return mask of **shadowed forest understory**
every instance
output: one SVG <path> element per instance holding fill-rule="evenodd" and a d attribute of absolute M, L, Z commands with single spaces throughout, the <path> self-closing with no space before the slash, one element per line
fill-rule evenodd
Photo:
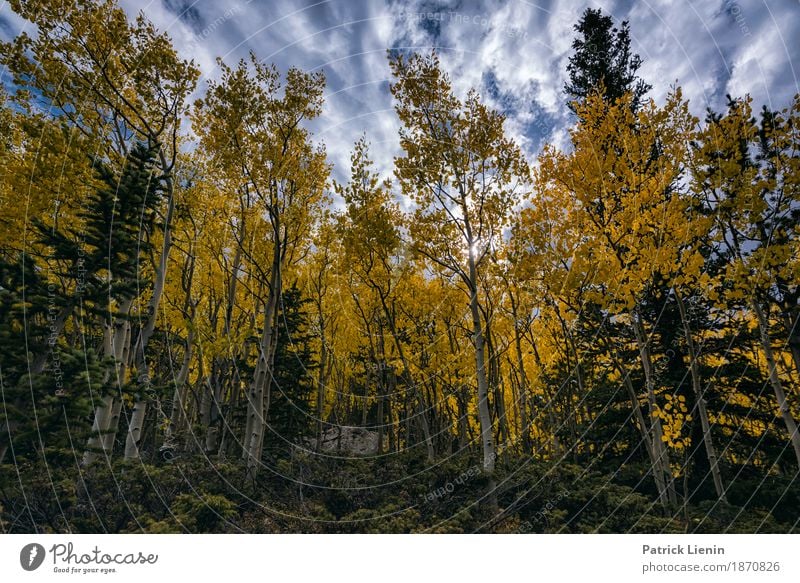
<path fill-rule="evenodd" d="M 325 75 L 292 68 L 283 72 L 253 56 L 234 64 L 219 61 L 219 76 L 201 80 L 200 72 L 144 14 L 133 20 L 113 1 L 10 0 L 11 9 L 34 29 L 0 45 L 5 89 L 0 89 L 0 526 L 3 533 L 123 532 L 380 533 L 798 532 L 800 512 L 800 95 L 780 110 L 761 109 L 747 96 L 729 96 L 727 109 L 696 119 L 678 86 L 657 104 L 630 43 L 630 28 L 595 9 L 576 16 L 565 88 L 573 121 L 564 145 L 548 145 L 531 157 L 508 134 L 505 117 L 475 91 L 460 95 L 435 52 L 389 51 L 390 91 L 400 128 L 398 157 L 373 161 L 368 134 L 353 145 L 348 180 L 336 181 L 324 144 L 307 128 L 324 113 Z"/>

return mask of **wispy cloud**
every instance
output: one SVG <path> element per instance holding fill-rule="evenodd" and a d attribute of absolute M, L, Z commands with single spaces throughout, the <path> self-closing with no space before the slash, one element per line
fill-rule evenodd
<path fill-rule="evenodd" d="M 390 175 L 392 158 L 398 153 L 397 122 L 388 88 L 391 79 L 385 53 L 390 47 L 426 51 L 437 48 L 459 94 L 476 87 L 488 102 L 507 114 L 509 131 L 532 157 L 547 140 L 564 144 L 571 121 L 562 90 L 573 33 L 572 27 L 586 6 L 599 6 L 619 21 L 630 19 L 634 50 L 645 59 L 640 73 L 653 85 L 652 97 L 660 101 L 674 83 L 682 85 L 696 115 L 723 107 L 726 93 L 752 95 L 757 106 L 784 107 L 800 88 L 794 64 L 800 55 L 800 4 L 795 0 L 657 0 L 639 1 L 495 0 L 238 0 L 222 3 L 209 0 L 120 0 L 131 16 L 142 10 L 158 27 L 169 32 L 180 52 L 197 60 L 205 78 L 217 77 L 216 56 L 233 63 L 251 51 L 285 71 L 290 66 L 324 71 L 327 78 L 325 113 L 311 126 L 317 138 L 325 142 L 337 179 L 344 180 L 349 172 L 349 153 L 354 141 L 364 133 L 371 139 L 373 155 L 384 173 Z M 8 40 L 23 25 L 4 4 L 0 9 L 0 36 Z"/>

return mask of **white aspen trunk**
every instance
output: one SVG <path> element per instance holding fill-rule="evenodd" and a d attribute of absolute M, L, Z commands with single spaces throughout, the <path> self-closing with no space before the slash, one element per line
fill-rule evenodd
<path fill-rule="evenodd" d="M 123 402 L 120 398 L 115 398 L 111 411 L 111 415 L 106 432 L 102 438 L 102 445 L 105 451 L 110 452 L 115 442 L 122 410 Z M 130 352 L 131 332 L 130 323 L 125 322 L 125 338 L 121 352 L 120 350 L 121 357 L 118 361 L 118 379 L 127 379 L 127 370 L 130 357 Z"/>
<path fill-rule="evenodd" d="M 86 449 L 83 456 L 82 463 L 83 466 L 88 466 L 92 464 L 96 461 L 98 455 L 97 450 L 101 449 L 106 457 L 108 453 L 103 446 L 105 433 L 109 428 L 110 421 L 114 402 L 113 396 L 109 395 L 102 398 L 101 404 L 96 407 L 92 429 L 92 434 L 88 441 Z"/>
<path fill-rule="evenodd" d="M 135 356 L 136 364 L 139 375 L 139 390 L 132 414 L 130 418 L 125 449 L 125 459 L 139 459 L 139 444 L 147 408 L 147 392 L 150 386 L 150 377 L 146 357 L 146 351 L 149 340 L 153 333 L 158 315 L 158 311 L 164 289 L 169 257 L 172 245 L 171 223 L 175 205 L 173 183 L 168 173 L 165 178 L 167 185 L 168 197 L 167 210 L 164 223 L 164 235 L 159 263 L 156 269 L 152 296 L 148 305 L 148 318 L 139 335 L 136 345 Z M 163 169 L 167 168 L 164 152 L 162 148 L 159 153 Z"/>
<path fill-rule="evenodd" d="M 655 391 L 655 381 L 651 358 L 646 334 L 636 314 L 632 313 L 631 317 L 645 379 L 651 424 L 653 448 L 663 473 L 666 486 L 666 498 L 661 495 L 661 502 L 665 507 L 668 503 L 677 504 L 677 498 L 670 464 L 668 451 L 663 440 L 663 431 L 660 419 L 653 414 L 656 408 Z"/>
<path fill-rule="evenodd" d="M 131 325 L 127 318 L 129 314 L 132 301 L 132 299 L 125 304 L 125 309 L 123 313 L 126 315 L 126 319 L 115 328 L 115 333 L 113 342 L 117 379 L 120 384 L 127 381 L 127 372 L 131 357 Z"/>
<path fill-rule="evenodd" d="M 275 320 L 273 326 L 273 339 L 268 364 L 270 373 L 265 388 L 265 399 L 263 411 L 264 427 L 266 428 L 271 402 L 271 393 L 274 367 L 275 355 L 277 348 L 278 313 L 276 308 Z M 280 292 L 278 297 L 280 298 Z"/>
<path fill-rule="evenodd" d="M 319 312 L 320 337 L 321 345 L 319 367 L 317 383 L 316 407 L 317 421 L 317 431 L 316 450 L 321 452 L 324 425 L 323 416 L 325 400 L 325 394 L 327 382 L 327 374 L 329 370 L 326 363 L 328 359 L 327 350 L 327 344 L 324 319 L 322 315 L 321 306 Z"/>
<path fill-rule="evenodd" d="M 140 400 L 135 403 L 132 413 L 130 417 L 128 435 L 126 442 L 124 455 L 126 460 L 132 460 L 139 459 L 140 455 L 139 448 L 139 444 L 147 408 L 147 401 Z"/>
<path fill-rule="evenodd" d="M 242 450 L 241 451 L 241 457 L 244 461 L 248 459 L 249 446 L 252 432 L 252 426 L 256 417 L 253 412 L 256 405 L 256 400 L 255 383 L 260 373 L 260 369 L 262 365 L 260 352 L 262 348 L 258 347 L 259 354 L 253 378 L 249 384 L 245 392 L 245 396 L 247 403 L 247 412 L 245 420 L 245 428 L 243 437 L 241 441 Z"/>
<path fill-rule="evenodd" d="M 169 448 L 174 448 L 175 435 L 182 430 L 185 413 L 184 393 L 193 354 L 195 333 L 194 322 L 197 304 L 192 299 L 192 282 L 193 284 L 196 258 L 195 251 L 197 239 L 197 230 L 190 246 L 183 270 L 183 274 L 188 276 L 185 286 L 184 313 L 188 318 L 189 322 L 181 368 L 175 380 L 172 403 L 169 419 L 165 430 L 164 445 Z"/>
<path fill-rule="evenodd" d="M 653 442 L 648 424 L 645 419 L 637 395 L 630 378 L 630 373 L 625 371 L 617 359 L 614 358 L 615 365 L 622 377 L 623 381 L 632 403 L 633 412 L 641 433 L 651 464 L 653 477 L 660 500 L 667 500 L 666 485 L 662 468 L 658 455 L 653 446 Z"/>
<path fill-rule="evenodd" d="M 762 348 L 768 367 L 769 380 L 775 394 L 779 409 L 788 433 L 790 441 L 796 457 L 799 468 L 800 466 L 800 436 L 796 422 L 793 417 L 777 370 L 777 365 L 772 348 L 767 317 L 757 300 L 754 298 L 751 303 L 758 320 Z"/>
<path fill-rule="evenodd" d="M 112 450 L 122 405 L 122 401 L 111 394 L 101 399 L 101 404 L 96 407 L 91 436 L 88 440 L 82 461 L 83 466 L 89 466 L 96 461 L 98 448 L 107 459 Z M 128 298 L 121 303 L 119 310 L 123 317 L 122 322 L 110 323 L 106 326 L 104 337 L 104 356 L 114 358 L 113 372 L 119 384 L 125 381 L 126 365 L 129 355 L 130 333 L 130 323 L 127 319 L 133 300 Z M 107 382 L 112 373 L 111 369 L 107 370 L 104 375 L 103 384 Z"/>
<path fill-rule="evenodd" d="M 516 450 L 516 444 L 521 444 L 523 440 L 523 432 L 521 431 L 520 392 L 521 383 L 517 366 L 513 360 L 512 355 L 505 355 L 509 373 L 508 379 L 511 399 L 511 421 L 510 425 L 513 437 L 509 438 Z"/>
<path fill-rule="evenodd" d="M 660 460 L 654 446 L 650 424 L 651 423 L 647 423 L 634 387 L 631 378 L 630 372 L 625 370 L 619 358 L 610 352 L 613 364 L 621 376 L 624 384 L 631 400 L 633 412 L 641 433 L 651 464 L 651 470 L 660 500 L 667 500 L 666 485 Z M 607 342 L 604 342 L 606 350 L 612 351 Z"/>
<path fill-rule="evenodd" d="M 248 411 L 244 455 L 247 465 L 248 476 L 252 479 L 256 477 L 261 461 L 266 423 L 265 413 L 266 409 L 268 385 L 272 382 L 271 360 L 273 352 L 273 339 L 278 301 L 281 291 L 281 251 L 279 237 L 279 230 L 276 230 L 276 238 L 274 243 L 273 262 L 268 300 L 266 305 L 262 337 L 259 358 L 254 377 L 248 397 Z"/>
<path fill-rule="evenodd" d="M 519 329 L 518 310 L 513 293 L 509 293 L 512 309 L 512 316 L 514 320 L 514 340 L 517 365 L 519 372 L 519 406 L 523 453 L 530 454 L 532 450 L 530 439 L 530 433 L 528 411 L 527 394 L 529 389 L 527 375 L 525 369 L 521 341 L 521 333 Z"/>
<path fill-rule="evenodd" d="M 681 320 L 690 360 L 690 370 L 692 381 L 693 391 L 696 397 L 698 412 L 700 419 L 706 453 L 708 458 L 718 500 L 726 501 L 725 491 L 719 468 L 718 459 L 713 443 L 704 394 L 701 382 L 698 360 L 692 333 L 685 306 L 680 293 L 675 288 L 674 293 Z"/>
<path fill-rule="evenodd" d="M 138 382 L 140 390 L 129 418 L 129 423 L 126 438 L 124 453 L 124 460 L 135 460 L 140 458 L 139 443 L 142 435 L 143 425 L 145 420 L 148 404 L 143 391 L 149 387 L 150 383 L 149 369 L 143 355 L 142 355 L 139 365 L 140 374 Z"/>
<path fill-rule="evenodd" d="M 185 350 L 181 368 L 176 378 L 169 424 L 167 425 L 165 439 L 165 443 L 172 444 L 176 433 L 181 431 L 185 417 L 185 407 L 184 398 L 185 386 L 189 372 L 191 360 L 193 355 L 194 333 L 194 328 L 190 326 L 187 337 Z"/>
<path fill-rule="evenodd" d="M 496 456 L 493 439 L 493 431 L 488 400 L 488 380 L 485 365 L 485 342 L 481 322 L 480 306 L 478 300 L 478 291 L 477 272 L 472 249 L 470 248 L 469 266 L 470 290 L 470 311 L 472 317 L 478 391 L 478 410 L 483 458 L 483 472 L 490 476 L 494 473 Z"/>
<path fill-rule="evenodd" d="M 384 405 L 387 380 L 387 369 L 385 343 L 385 335 L 382 324 L 379 319 L 379 329 L 377 343 L 379 366 L 376 372 L 377 411 L 377 428 L 378 434 L 377 453 L 381 454 L 383 450 L 384 436 L 385 431 L 384 422 L 385 412 Z"/>
<path fill-rule="evenodd" d="M 104 357 L 109 357 L 115 355 L 113 343 L 114 339 L 114 328 L 112 323 L 106 321 L 104 324 L 103 351 Z"/>
<path fill-rule="evenodd" d="M 232 272 L 227 292 L 226 310 L 224 324 L 224 332 L 228 346 L 226 365 L 226 370 L 230 372 L 231 368 L 230 364 L 235 357 L 235 350 L 231 343 L 231 336 L 233 313 L 235 307 L 238 282 L 238 274 L 240 269 L 242 250 L 241 244 L 245 231 L 245 225 L 242 221 L 241 234 L 236 249 L 232 264 Z M 219 440 L 218 457 L 223 458 L 226 452 L 226 437 L 228 429 L 224 420 L 220 429 L 212 434 L 211 427 L 206 427 L 206 449 Z M 233 370 L 233 377 L 230 382 L 230 398 L 232 402 L 239 391 L 238 372 Z"/>
<path fill-rule="evenodd" d="M 103 436 L 103 432 L 107 430 L 114 399 L 109 395 L 100 399 L 100 404 L 95 407 L 94 417 L 91 434 L 87 442 L 87 446 L 82 459 L 82 466 L 88 466 L 95 462 L 97 455 L 96 450 L 102 447 Z M 103 353 L 105 357 L 113 356 L 114 352 L 113 345 L 113 335 L 114 329 L 112 324 L 106 321 L 104 328 Z M 104 386 L 107 381 L 109 376 L 109 371 L 106 371 L 102 383 Z"/>
<path fill-rule="evenodd" d="M 105 433 L 101 436 L 101 446 L 106 455 L 110 455 L 112 451 L 121 413 L 123 403 L 121 399 L 117 398 L 113 400 L 113 401 L 108 422 Z"/>

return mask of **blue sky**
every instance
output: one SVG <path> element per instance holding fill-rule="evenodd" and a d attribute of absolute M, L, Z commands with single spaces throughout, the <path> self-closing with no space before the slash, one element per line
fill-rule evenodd
<path fill-rule="evenodd" d="M 694 113 L 701 117 L 708 106 L 720 110 L 727 94 L 751 93 L 757 110 L 763 104 L 782 109 L 799 90 L 800 46 L 800 0 L 614 0 L 593 2 L 557 0 L 325 0 L 120 0 L 131 16 L 142 10 L 160 29 L 168 31 L 180 52 L 197 60 L 205 77 L 217 77 L 216 56 L 231 64 L 251 51 L 283 70 L 292 65 L 311 70 L 324 70 L 327 80 L 325 113 L 312 126 L 316 139 L 325 143 L 338 180 L 347 175 L 352 144 L 365 131 L 371 141 L 373 156 L 386 174 L 390 173 L 392 157 L 398 153 L 398 122 L 392 110 L 386 49 L 398 47 L 426 51 L 435 46 L 460 95 L 474 86 L 487 101 L 508 115 L 508 131 L 532 157 L 547 140 L 563 146 L 571 120 L 562 91 L 575 21 L 587 6 L 599 7 L 619 21 L 630 20 L 633 48 L 645 59 L 640 74 L 654 86 L 650 95 L 660 102 L 673 84 L 681 85 Z M 7 39 L 25 25 L 0 1 L 0 36 Z M 197 92 L 206 86 L 202 79 Z"/>

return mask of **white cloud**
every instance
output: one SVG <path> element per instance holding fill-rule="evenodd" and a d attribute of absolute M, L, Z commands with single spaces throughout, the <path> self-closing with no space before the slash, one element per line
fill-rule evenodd
<path fill-rule="evenodd" d="M 131 16 L 141 10 L 161 29 L 168 31 L 181 53 L 198 61 L 205 78 L 218 76 L 215 59 L 219 55 L 231 64 L 251 51 L 285 71 L 289 66 L 326 71 L 326 104 L 321 118 L 310 124 L 318 139 L 324 140 L 338 180 L 347 177 L 351 144 L 365 132 L 372 143 L 372 153 L 384 175 L 391 175 L 393 156 L 398 155 L 398 124 L 387 89 L 390 80 L 385 51 L 394 46 L 426 51 L 436 46 L 459 94 L 463 96 L 469 88 L 477 88 L 488 103 L 508 113 L 507 129 L 532 156 L 545 138 L 565 146 L 572 118 L 567 109 L 563 89 L 575 22 L 587 6 L 600 7 L 618 21 L 630 19 L 633 49 L 645 59 L 640 74 L 654 86 L 651 95 L 659 102 L 676 81 L 682 86 L 695 114 L 703 115 L 706 107 L 722 108 L 726 91 L 738 95 L 750 92 L 759 108 L 763 102 L 782 108 L 799 88 L 793 65 L 800 52 L 798 6 L 795 0 L 678 0 L 577 0 L 380 0 L 243 0 L 221 3 L 210 0 L 119 0 Z M 0 9 L 0 36 L 23 25 L 5 6 Z M 197 92 L 205 89 L 203 78 Z"/>

